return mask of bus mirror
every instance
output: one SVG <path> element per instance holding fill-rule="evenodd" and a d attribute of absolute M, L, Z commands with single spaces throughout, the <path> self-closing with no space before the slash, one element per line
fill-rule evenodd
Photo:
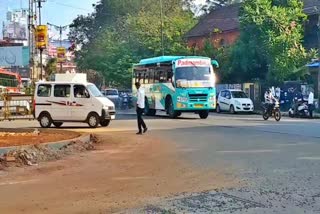
<path fill-rule="evenodd" d="M 218 68 L 219 68 L 219 64 L 216 60 L 212 60 L 211 63 L 213 66 L 213 67 Z"/>

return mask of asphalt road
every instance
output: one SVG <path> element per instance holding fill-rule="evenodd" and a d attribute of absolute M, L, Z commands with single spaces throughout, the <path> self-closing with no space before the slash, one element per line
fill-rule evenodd
<path fill-rule="evenodd" d="M 178 195 L 137 209 L 124 211 L 124 213 L 219 213 L 286 213 L 290 214 L 313 213 L 320 213 L 320 120 L 291 119 L 283 118 L 279 123 L 273 120 L 263 121 L 261 116 L 255 115 L 241 115 L 213 114 L 206 120 L 199 120 L 197 115 L 187 114 L 180 119 L 174 120 L 169 119 L 164 116 L 153 117 L 146 120 L 150 130 L 149 135 L 162 138 L 174 143 L 178 149 L 182 151 L 181 156 L 188 162 L 199 168 L 207 168 L 218 169 L 227 177 L 233 179 L 239 184 L 234 187 L 214 190 L 199 193 Z M 118 115 L 118 120 L 111 123 L 110 127 L 97 129 L 93 132 L 109 132 L 136 131 L 136 123 L 134 114 Z M 37 122 L 21 121 L 13 122 L 0 122 L 0 128 L 34 127 L 38 127 Z M 90 132 L 85 124 L 66 124 L 65 128 Z"/>

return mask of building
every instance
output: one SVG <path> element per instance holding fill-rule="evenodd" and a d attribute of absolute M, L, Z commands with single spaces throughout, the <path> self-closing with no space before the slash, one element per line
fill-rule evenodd
<path fill-rule="evenodd" d="M 23 46 L 28 46 L 28 9 L 17 9 L 19 10 L 8 11 L 7 14 L 7 20 L 3 22 L 3 38 L 4 40 L 8 40 L 11 42 L 18 43 L 22 43 L 25 45 Z"/>
<path fill-rule="evenodd" d="M 234 43 L 240 35 L 239 12 L 241 4 L 234 4 L 232 5 L 218 8 L 207 15 L 201 18 L 197 25 L 188 32 L 185 37 L 186 37 L 189 47 L 196 47 L 202 49 L 204 45 L 206 40 L 209 39 L 215 47 L 218 47 L 226 45 L 230 45 Z"/>
<path fill-rule="evenodd" d="M 206 40 L 209 39 L 215 47 L 227 46 L 232 44 L 236 41 L 240 34 L 239 11 L 240 11 L 241 3 L 239 4 L 234 4 L 216 9 L 201 19 L 196 26 L 189 31 L 186 35 L 187 42 L 189 47 L 196 47 L 202 49 Z M 319 40 L 317 35 L 318 29 L 317 22 L 318 24 L 318 17 L 320 13 L 320 0 L 304 0 L 304 11 L 308 16 L 308 20 L 305 25 L 305 36 L 304 43 L 307 48 L 317 48 L 320 41 Z"/>

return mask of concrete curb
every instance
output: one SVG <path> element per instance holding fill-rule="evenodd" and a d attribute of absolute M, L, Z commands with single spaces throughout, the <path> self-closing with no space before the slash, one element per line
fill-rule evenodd
<path fill-rule="evenodd" d="M 51 149 L 56 150 L 58 150 L 64 146 L 69 144 L 72 142 L 76 141 L 80 141 L 85 143 L 89 143 L 91 140 L 91 134 L 82 134 L 81 136 L 73 139 L 66 140 L 54 142 L 39 144 L 40 145 L 47 146 Z M 0 156 L 1 156 L 11 151 L 21 149 L 26 149 L 30 148 L 36 144 L 31 144 L 33 145 L 16 146 L 8 147 L 1 147 L 0 150 Z"/>

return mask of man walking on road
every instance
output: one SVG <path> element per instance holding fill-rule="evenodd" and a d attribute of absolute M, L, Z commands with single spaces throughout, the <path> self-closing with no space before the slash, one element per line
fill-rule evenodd
<path fill-rule="evenodd" d="M 313 107 L 314 101 L 314 94 L 312 90 L 311 89 L 308 97 L 308 107 L 310 115 L 310 118 L 313 118 L 313 113 L 314 105 Z"/>
<path fill-rule="evenodd" d="M 136 109 L 137 115 L 138 131 L 137 135 L 143 135 L 141 134 L 147 132 L 148 129 L 142 117 L 143 111 L 144 113 L 145 103 L 145 93 L 143 88 L 141 88 L 141 84 L 138 82 L 136 82 L 135 85 L 137 89 L 137 105 Z M 142 129 L 143 127 L 143 131 Z"/>

